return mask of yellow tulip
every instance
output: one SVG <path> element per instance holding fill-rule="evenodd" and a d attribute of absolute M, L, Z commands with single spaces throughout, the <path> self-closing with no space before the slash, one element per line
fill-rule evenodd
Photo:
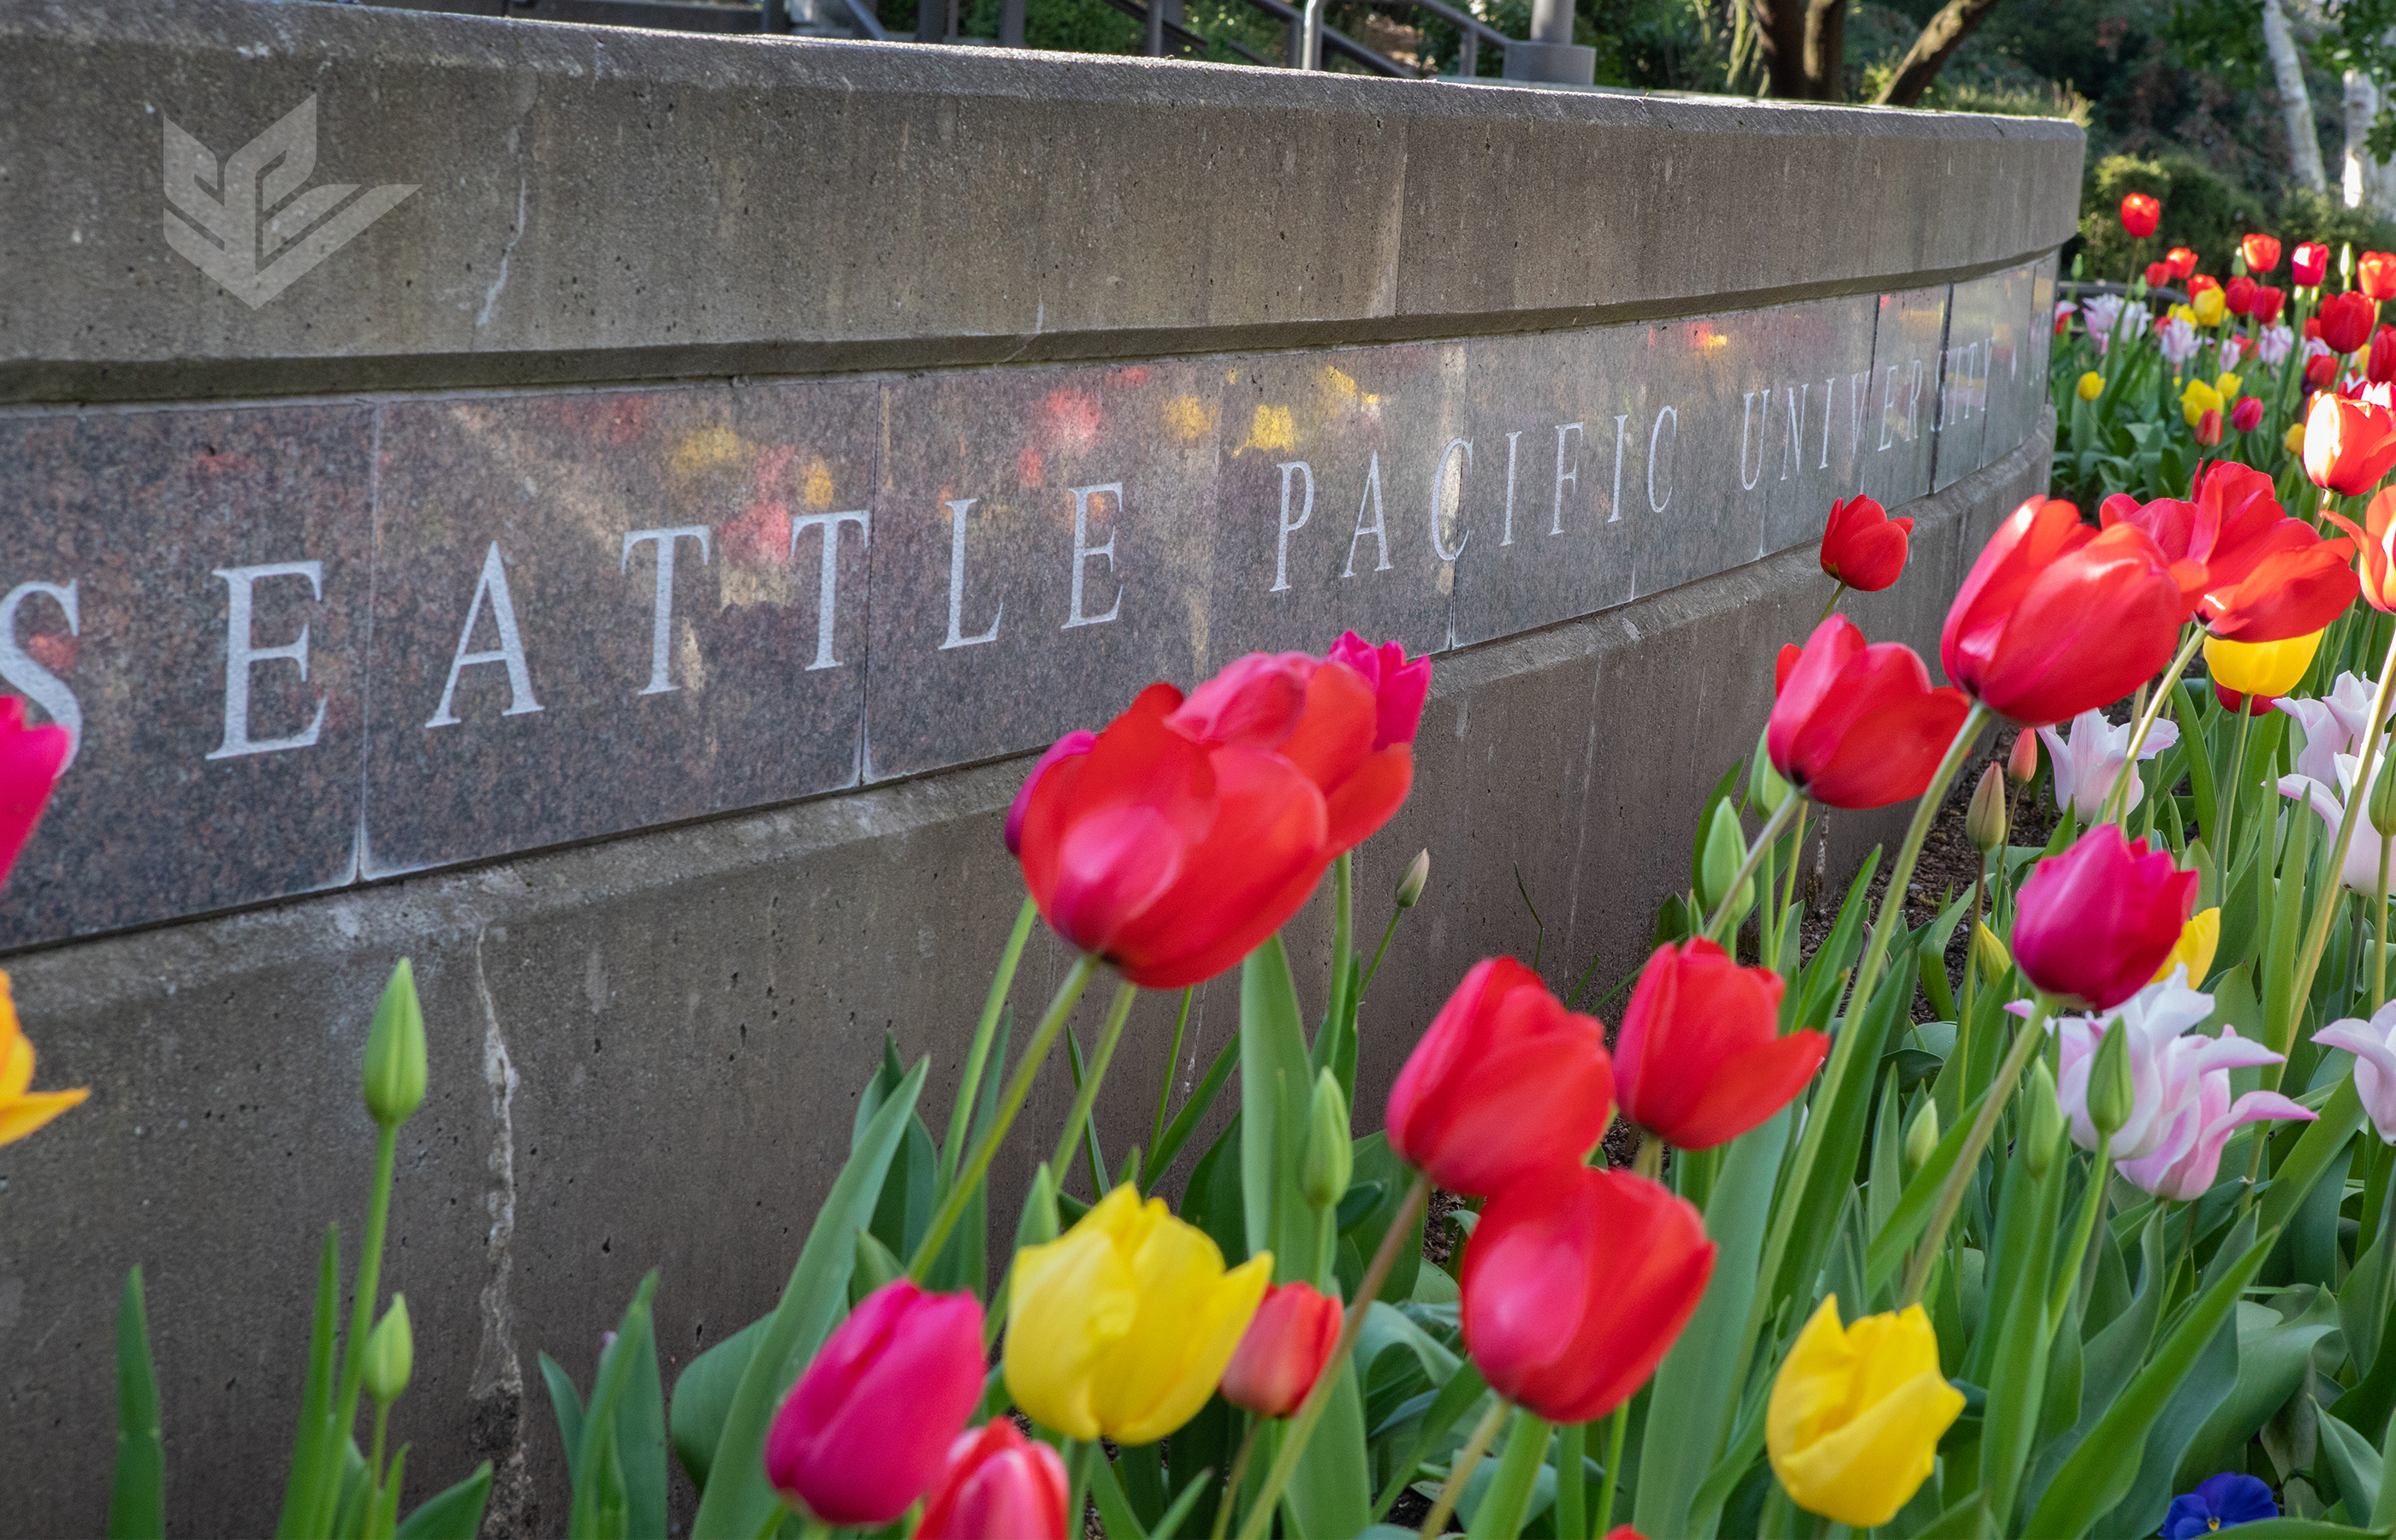
<path fill-rule="evenodd" d="M 2215 383 L 2215 389 L 2226 405 L 2236 401 L 2241 392 L 2243 378 L 2237 374 L 2225 371 L 2218 376 Z"/>
<path fill-rule="evenodd" d="M 2190 379 L 2183 390 L 2182 399 L 2184 419 L 2192 427 L 2197 425 L 2206 411 L 2224 411 L 2225 404 L 2220 394 L 2210 385 L 2200 379 Z"/>
<path fill-rule="evenodd" d="M 24 1137 L 87 1098 L 87 1087 L 44 1094 L 28 1094 L 34 1069 L 34 1050 L 20 1029 L 7 975 L 0 972 L 0 1147 Z"/>
<path fill-rule="evenodd" d="M 2186 304 L 2176 304 L 2169 307 L 2168 312 L 2170 316 L 2183 320 L 2192 325 L 2199 325 L 2197 313 L 2191 307 Z"/>
<path fill-rule="evenodd" d="M 2104 377 L 2098 372 L 2091 370 L 2083 374 L 2077 383 L 2077 393 L 2080 399 L 2085 401 L 2096 401 L 2101 394 L 2105 386 Z"/>
<path fill-rule="evenodd" d="M 2187 922 L 2178 939 L 2154 976 L 2156 982 L 2169 977 L 2176 967 L 2187 966 L 2188 984 L 2190 989 L 2201 989 L 2213 962 L 2218 945 L 2220 926 L 2220 909 L 2216 906 L 2201 911 Z"/>
<path fill-rule="evenodd" d="M 1775 1380 L 1767 1406 L 1767 1448 L 1773 1471 L 1800 1507 L 1858 1529 L 1887 1524 L 1933 1472 L 1938 1440 L 1965 1403 L 1941 1374 L 1935 1332 L 1921 1307 L 1864 1318 L 1842 1329 L 1835 1296 L 1830 1296 L 1807 1322 Z"/>
<path fill-rule="evenodd" d="M 1016 1404 L 1038 1423 L 1084 1441 L 1104 1436 L 1136 1448 L 1170 1435 L 1195 1415 L 1212 1394 L 1271 1282 L 1272 1259 L 1267 1252 L 1227 1272 L 1219 1248 L 1204 1231 L 1173 1216 L 1161 1198 L 1142 1202 L 1135 1186 L 1116 1188 L 1058 1241 L 1018 1251 L 1011 1274 L 1005 1365 L 1005 1385 Z"/>
<path fill-rule="evenodd" d="M 2298 685 L 2315 657 L 2324 632 L 2319 632 L 2272 643 L 2241 644 L 2210 638 L 2203 643 L 2203 653 L 2211 677 L 2221 686 L 2243 695 L 2278 697 Z"/>
<path fill-rule="evenodd" d="M 2300 420 L 2291 424 L 2283 437 L 2283 447 L 2291 456 L 2301 456 L 2304 445 L 2304 423 Z"/>
<path fill-rule="evenodd" d="M 2219 325 L 2227 313 L 2225 291 L 2217 287 L 2203 290 L 2194 297 L 2193 307 L 2196 324 L 2208 327 Z"/>

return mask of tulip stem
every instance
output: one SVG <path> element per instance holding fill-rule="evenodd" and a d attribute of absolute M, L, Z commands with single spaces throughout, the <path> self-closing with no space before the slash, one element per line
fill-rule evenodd
<path fill-rule="evenodd" d="M 2382 837 L 2372 916 L 2371 1011 L 2366 1015 L 2375 1016 L 2386 1001 L 2385 985 L 2386 921 L 2390 875 L 2390 843 Z"/>
<path fill-rule="evenodd" d="M 1262 1490 L 1240 1529 L 1240 1540 L 1260 1540 L 1271 1525 L 1273 1510 L 1295 1471 L 1300 1454 L 1324 1410 L 1337 1384 L 1344 1375 L 1366 1314 L 1387 1279 L 1399 1250 L 1411 1234 L 1415 1218 L 1426 1207 L 1431 1188 L 1429 1173 L 1418 1173 L 1361 1279 L 1357 1294 L 1348 1310 L 1333 1351 L 1295 1416 L 1290 1420 Z"/>
<path fill-rule="evenodd" d="M 1501 1397 L 1494 1399 L 1489 1410 L 1479 1422 L 1458 1454 L 1444 1486 L 1418 1532 L 1422 1540 L 1433 1540 L 1445 1532 L 1445 1526 L 1471 1475 L 1483 1457 L 1504 1419 L 1513 1407 Z"/>
<path fill-rule="evenodd" d="M 336 1452 L 353 1436 L 364 1372 L 366 1343 L 372 1328 L 395 1162 L 397 1123 L 379 1124 L 375 1174 L 355 1290 L 350 1334 L 342 1345 L 342 1364 L 330 1438 Z M 337 1454 L 327 1452 L 328 1464 L 323 1467 L 327 1483 L 319 1497 L 316 1518 L 304 1533 L 329 1533 L 339 1517 L 340 1461 Z"/>
<path fill-rule="evenodd" d="M 1405 911 L 1404 908 L 1394 908 L 1376 951 L 1362 974 L 1357 988 L 1359 999 L 1367 989 L 1375 976 L 1390 944 L 1400 918 Z"/>
<path fill-rule="evenodd" d="M 919 1283 L 925 1279 L 985 1175 L 998 1148 L 1029 1095 L 1032 1082 L 1099 963 L 1095 953 L 1079 957 L 1059 986 L 1023 1055 L 1002 1091 L 992 1123 L 975 1145 L 924 1237 L 909 1267 L 909 1276 Z"/>
<path fill-rule="evenodd" d="M 2375 776 L 2391 690 L 2396 684 L 2396 641 L 2391 641 L 2389 652 L 2382 666 L 2366 732 L 2363 733 L 2363 749 L 2352 792 L 2348 796 L 2335 842 L 2325 863 L 2330 885 L 2297 962 L 2289 1000 L 2300 1002 L 2309 1000 L 2312 982 L 2325 948 L 2338 905 L 2340 875 L 2367 802 Z M 2285 1059 L 2268 1069 L 2265 1089 L 2278 1090 Z M 2285 1055 L 2290 1045 L 2273 1043 L 2273 1051 Z M 2258 1133 L 2256 1143 L 2258 1153 L 2264 1142 Z M 2292 1011 L 2292 1022 L 2301 1015 Z"/>
<path fill-rule="evenodd" d="M 2045 1022 L 2056 1002 L 2042 989 L 2035 994 L 2033 1010 L 1984 1097 L 1954 1164 L 1941 1187 L 1937 1203 L 1910 1264 L 1900 1298 L 1899 1309 L 1919 1303 L 1936 1261 L 1942 1255 L 1946 1234 L 1952 1224 L 1999 1118 L 2026 1066 L 2043 1040 Z"/>
<path fill-rule="evenodd" d="M 2051 1291 L 2046 1321 L 2050 1333 L 2059 1327 L 2067 1303 L 2078 1288 L 2094 1229 L 2104 1206 L 2106 1190 L 2111 1171 L 2110 1131 L 2100 1131 L 2090 1179 L 2065 1266 L 2059 1270 Z"/>
<path fill-rule="evenodd" d="M 1353 850 L 1342 851 L 1333 862 L 1335 900 L 1332 956 L 1333 971 L 1323 1029 L 1328 1030 L 1338 1026 L 1349 1001 L 1353 944 Z"/>
<path fill-rule="evenodd" d="M 1556 1465 L 1558 1482 L 1555 1502 L 1557 1540 L 1590 1540 L 1586 1524 L 1586 1485 L 1583 1471 L 1587 1424 L 1567 1425 L 1560 1430 Z"/>
<path fill-rule="evenodd" d="M 1069 1494 L 1067 1512 L 1067 1533 L 1077 1536 L 1085 1533 L 1092 1461 L 1107 1458 L 1103 1447 L 1097 1440 L 1085 1441 L 1069 1439 L 1066 1442 L 1066 1461 L 1069 1477 Z"/>
<path fill-rule="evenodd" d="M 1801 797 L 1790 854 L 1770 955 L 1761 960 L 1765 966 L 1778 970 L 1789 918 L 1793 907 L 1798 870 L 1802 863 L 1804 835 L 1809 805 Z"/>
<path fill-rule="evenodd" d="M 950 1121 L 947 1142 L 942 1152 L 942 1177 L 952 1185 L 970 1133 L 972 1111 L 995 1033 L 1021 957 L 1038 912 L 1034 899 L 1027 893 L 994 974 L 968 1055 Z"/>
<path fill-rule="evenodd" d="M 1093 1112 L 1097 1093 L 1125 1030 L 1129 1011 L 1138 994 L 1138 987 L 1125 979 L 1119 986 L 1072 1103 L 1050 1170 L 1061 1174 L 1069 1171 L 1072 1156 Z M 1105 1196 L 1106 1174 L 1097 1166 L 1096 1154 L 1092 1154 L 1093 1202 Z"/>
<path fill-rule="evenodd" d="M 1737 911 L 1737 894 L 1758 870 L 1765 854 L 1807 799 L 1801 793 L 1792 792 L 1768 818 L 1756 839 L 1749 844 L 1741 863 L 1728 883 L 1719 906 L 1702 934 L 1721 944 L 1724 927 L 1741 917 Z"/>
<path fill-rule="evenodd" d="M 1976 700 L 1924 790 L 1891 871 L 1887 889 L 1847 998 L 1848 1025 L 1836 1031 L 1828 1064 L 1810 1104 L 1822 1109 L 1836 1106 L 1839 1092 L 1862 1051 L 1859 1016 L 1867 1009 L 1897 925 L 1900 924 L 1907 888 L 1929 830 L 1971 746 L 1990 718 L 1990 710 Z M 1793 1227 L 1831 1118 L 1803 1117 L 1803 1133 L 1780 1189 L 1789 1199 L 1777 1206 L 1756 1276 L 1760 1283 L 1741 1336 L 1730 1384 L 1744 1384 L 1759 1334 L 1777 1307 L 1777 1281 Z"/>
<path fill-rule="evenodd" d="M 1629 1403 L 1627 1400 L 1617 1406 L 1610 1420 L 1606 1456 L 1595 1523 L 1589 1533 L 1594 1535 L 1610 1534 L 1627 1436 Z"/>
<path fill-rule="evenodd" d="M 2138 754 L 2162 709 L 2204 641 L 2207 633 L 2202 625 L 2192 625 L 2188 640 L 2164 671 L 2160 688 L 2154 690 L 2140 712 L 2127 745 L 2123 763 L 2104 804 L 2104 811 L 2096 822 L 2125 822 L 2128 788 L 2137 775 Z"/>
<path fill-rule="evenodd" d="M 1817 617 L 1816 624 L 1817 629 L 1835 611 L 1840 601 L 1848 590 L 1849 584 L 1841 579 L 1832 595 Z"/>
<path fill-rule="evenodd" d="M 1149 1151 L 1152 1152 L 1162 1147 L 1166 1113 L 1179 1060 L 1179 1053 L 1190 1015 L 1195 986 L 1188 986 L 1182 990 L 1175 1029 L 1165 1075 L 1159 1090 Z"/>
<path fill-rule="evenodd" d="M 1632 1165 L 1634 1175 L 1655 1182 L 1660 1179 L 1663 1166 L 1664 1145 L 1661 1140 L 1643 1135 L 1634 1154 Z"/>
<path fill-rule="evenodd" d="M 1218 1504 L 1209 1540 L 1223 1540 L 1227 1533 L 1230 1516 L 1236 1502 L 1266 1419 L 1250 1416 L 1246 1430 L 1231 1467 L 1223 1494 Z"/>
<path fill-rule="evenodd" d="M 2252 714 L 2242 706 L 2238 731 L 2235 736 L 2230 775 L 2223 789 L 2227 794 L 2217 816 L 2216 861 L 2216 872 L 2235 864 L 2230 841 L 2240 793 Z M 2191 746 L 2191 752 L 2203 751 L 2202 743 Z M 2201 984 L 2203 980 L 2191 980 L 2192 984 Z"/>

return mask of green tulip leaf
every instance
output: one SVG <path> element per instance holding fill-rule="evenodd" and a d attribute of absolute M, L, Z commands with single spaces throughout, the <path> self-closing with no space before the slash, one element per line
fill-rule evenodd
<path fill-rule="evenodd" d="M 493 1466 L 486 1460 L 469 1477 L 419 1505 L 396 1528 L 395 1540 L 476 1540 L 493 1480 Z"/>
<path fill-rule="evenodd" d="M 165 1533 L 164 1459 L 160 1401 L 149 1334 L 141 1268 L 137 1265 L 127 1273 L 116 1325 L 117 1442 L 107 1528 L 108 1540 L 162 1540 Z"/>

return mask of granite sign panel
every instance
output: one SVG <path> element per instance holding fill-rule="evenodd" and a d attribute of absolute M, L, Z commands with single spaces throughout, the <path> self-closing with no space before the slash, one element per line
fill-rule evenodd
<path fill-rule="evenodd" d="M 0 413 L 0 684 L 77 734 L 77 755 L 0 904 L 0 948 L 34 944 L 748 808 L 1039 748 L 1070 727 L 1098 724 L 1152 678 L 1189 684 L 1248 649 L 1324 647 L 1344 628 L 1434 654 L 1587 615 L 1815 539 L 1832 499 L 1864 491 L 1896 507 L 2011 451 L 2038 421 L 2053 288 L 2051 260 L 1950 285 L 1608 328 L 1280 353 L 642 389 L 434 394 L 350 403 Z"/>

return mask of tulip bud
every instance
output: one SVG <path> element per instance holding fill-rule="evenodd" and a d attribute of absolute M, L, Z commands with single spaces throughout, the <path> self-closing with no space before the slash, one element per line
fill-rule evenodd
<path fill-rule="evenodd" d="M 1727 799 L 1717 803 L 1708 830 L 1700 868 L 1702 902 L 1710 914 L 1722 908 L 1725 899 L 1731 899 L 1734 912 L 1743 916 L 1753 901 L 1753 880 L 1751 875 L 1741 883 L 1736 896 L 1730 893 L 1730 882 L 1745 860 L 1748 849 L 1736 810 Z"/>
<path fill-rule="evenodd" d="M 1342 1311 L 1337 1295 L 1325 1295 L 1302 1281 L 1270 1288 L 1224 1372 L 1218 1389 L 1226 1401 L 1260 1417 L 1278 1418 L 1294 1414 L 1310 1392 L 1335 1348 L 1342 1323 Z"/>
<path fill-rule="evenodd" d="M 2008 833 L 2006 810 L 2007 791 L 2003 774 L 1995 763 L 1986 767 L 1969 805 L 1966 819 L 1967 835 L 1976 849 L 1984 855 L 2004 844 Z"/>
<path fill-rule="evenodd" d="M 2127 1123 L 2134 1110 L 2135 1090 L 2128 1057 L 2127 1031 L 2119 1016 L 2109 1023 L 2094 1057 L 2086 1091 L 2086 1106 L 2090 1123 L 2101 1134 L 2116 1133 Z"/>
<path fill-rule="evenodd" d="M 365 1052 L 364 1099 L 370 1114 L 383 1128 L 394 1128 L 412 1115 L 424 1100 L 427 1082 L 427 1050 L 422 1016 L 408 959 L 403 958 L 395 968 L 375 1013 Z"/>
<path fill-rule="evenodd" d="M 2039 759 L 2038 738 L 2033 731 L 2024 729 L 2017 732 L 2006 761 L 2006 772 L 2009 778 L 2017 784 L 2026 784 L 2036 777 Z"/>
<path fill-rule="evenodd" d="M 367 1394 L 379 1405 L 388 1406 L 401 1396 L 412 1375 L 413 1346 L 410 1320 L 404 1295 L 394 1294 L 388 1311 L 368 1335 L 363 1360 L 362 1383 Z"/>
<path fill-rule="evenodd" d="M 1976 923 L 1971 949 L 1972 956 L 1985 984 L 1993 987 L 1999 984 L 2012 967 L 2012 961 L 2003 943 L 1984 921 Z"/>
<path fill-rule="evenodd" d="M 2096 401 L 2102 393 L 2105 387 L 2105 380 L 2102 374 L 2092 370 L 2083 373 L 2078 380 L 2076 389 L 2079 399 L 2090 402 Z"/>
<path fill-rule="evenodd" d="M 2259 426 L 2265 412 L 2260 397 L 2249 396 L 2239 400 L 2231 413 L 2231 427 L 2241 433 L 2254 432 Z"/>
<path fill-rule="evenodd" d="M 2017 1149 L 2033 1179 L 2043 1180 L 2067 1133 L 2052 1073 L 2042 1057 L 2034 1062 L 2024 1094 L 2028 1100 L 2024 1130 L 2017 1142 Z"/>
<path fill-rule="evenodd" d="M 1767 816 L 1777 814 L 1793 792 L 1793 788 L 1777 771 L 1771 760 L 1765 741 L 1769 732 L 1768 726 L 1764 735 L 1760 735 L 1755 753 L 1751 758 L 1750 790 L 1760 806 Z"/>
<path fill-rule="evenodd" d="M 1427 883 L 1431 862 L 1428 848 L 1421 850 L 1406 870 L 1396 890 L 1395 904 L 1399 909 L 1407 909 L 1418 903 Z"/>
<path fill-rule="evenodd" d="M 1334 1071 L 1324 1069 L 1318 1077 L 1310 1108 L 1308 1135 L 1303 1156 L 1301 1185 L 1310 1205 L 1325 1211 L 1338 1204 L 1349 1187 L 1352 1170 L 1352 1140 L 1348 1100 Z"/>
<path fill-rule="evenodd" d="M 1018 1218 L 1016 1245 L 1018 1252 L 1028 1246 L 1042 1244 L 1054 1241 L 1060 1231 L 1055 1179 L 1045 1162 L 1036 1171 Z"/>
<path fill-rule="evenodd" d="M 1926 1099 L 1908 1127 L 1903 1145 L 1904 1164 L 1909 1175 L 1921 1169 L 1935 1152 L 1940 1137 L 1940 1129 L 1936 1102 Z"/>
<path fill-rule="evenodd" d="M 2389 773 L 2388 760 L 2384 755 L 2379 762 L 2368 806 L 2368 816 L 2373 826 L 2383 837 L 2396 830 L 2396 776 Z"/>
<path fill-rule="evenodd" d="M 2206 409 L 2201 415 L 2193 431 L 2194 441 L 2200 445 L 2210 447 L 2219 445 L 2224 436 L 2223 415 L 2218 409 Z"/>

